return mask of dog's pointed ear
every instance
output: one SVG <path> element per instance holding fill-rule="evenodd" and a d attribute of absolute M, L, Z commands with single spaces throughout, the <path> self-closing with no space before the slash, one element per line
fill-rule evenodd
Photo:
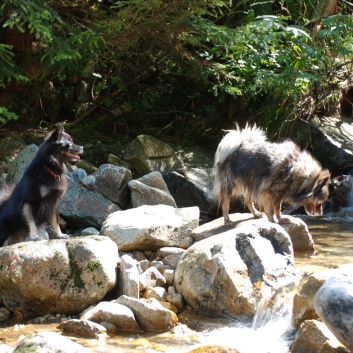
<path fill-rule="evenodd" d="M 55 142 L 58 142 L 61 138 L 61 136 L 64 131 L 64 127 L 61 125 L 57 125 L 55 129 L 51 134 L 49 137 L 49 139 Z"/>

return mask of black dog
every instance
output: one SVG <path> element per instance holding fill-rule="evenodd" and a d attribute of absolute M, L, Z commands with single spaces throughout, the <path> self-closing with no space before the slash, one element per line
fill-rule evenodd
<path fill-rule="evenodd" d="M 14 189 L 6 185 L 0 192 L 0 246 L 9 245 L 24 241 L 29 237 L 35 237 L 38 233 L 39 227 L 44 224 L 50 224 L 53 228 L 59 238 L 64 238 L 69 237 L 62 233 L 59 226 L 59 217 L 58 213 L 59 205 L 67 188 L 66 180 L 64 176 L 66 169 L 65 163 L 74 162 L 80 159 L 79 154 L 83 153 L 83 147 L 74 144 L 70 135 L 65 132 L 63 126 L 57 126 L 55 130 L 49 134 L 41 145 L 35 157 L 26 170 L 22 178 Z"/>

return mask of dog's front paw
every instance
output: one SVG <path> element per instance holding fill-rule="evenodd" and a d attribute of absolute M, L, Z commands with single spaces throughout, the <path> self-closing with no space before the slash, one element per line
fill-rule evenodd
<path fill-rule="evenodd" d="M 57 234 L 57 239 L 66 239 L 70 238 L 70 235 L 68 234 L 60 233 L 62 234 Z"/>

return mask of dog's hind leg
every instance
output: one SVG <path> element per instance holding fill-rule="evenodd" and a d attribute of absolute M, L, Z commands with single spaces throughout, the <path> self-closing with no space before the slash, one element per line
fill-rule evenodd
<path fill-rule="evenodd" d="M 59 239 L 64 239 L 69 238 L 69 235 L 62 233 L 59 224 L 59 217 L 57 213 L 55 212 L 52 217 L 50 222 L 56 234 Z"/>
<path fill-rule="evenodd" d="M 278 223 L 283 224 L 290 223 L 290 220 L 286 218 L 283 218 L 282 215 L 281 210 L 282 206 L 282 202 L 280 201 L 276 203 L 275 202 L 274 209 L 274 213 L 276 216 Z"/>
<path fill-rule="evenodd" d="M 244 199 L 244 203 L 248 208 L 255 218 L 262 218 L 264 215 L 265 214 L 261 212 L 256 209 L 253 202 L 250 200 L 246 199 L 245 201 Z"/>
<path fill-rule="evenodd" d="M 230 201 L 230 197 L 227 195 L 223 193 L 222 192 L 220 199 L 220 204 L 221 206 L 224 219 L 224 224 L 227 226 L 235 226 L 235 223 L 231 221 L 229 217 Z"/>

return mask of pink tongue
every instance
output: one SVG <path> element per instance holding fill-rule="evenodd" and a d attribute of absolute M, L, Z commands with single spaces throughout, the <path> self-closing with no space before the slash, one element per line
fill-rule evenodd
<path fill-rule="evenodd" d="M 77 159 L 80 159 L 80 156 L 73 153 L 69 151 L 68 150 L 68 154 L 72 156 Z"/>

